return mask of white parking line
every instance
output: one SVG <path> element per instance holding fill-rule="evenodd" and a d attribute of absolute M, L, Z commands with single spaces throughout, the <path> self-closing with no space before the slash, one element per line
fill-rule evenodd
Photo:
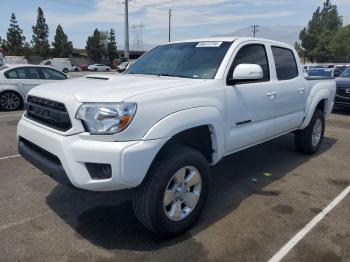
<path fill-rule="evenodd" d="M 285 245 L 268 261 L 271 262 L 276 262 L 280 261 L 290 252 L 292 248 L 310 232 L 321 220 L 339 204 L 350 192 L 350 186 L 349 186 L 343 191 L 320 213 L 315 217 L 302 229 Z"/>
<path fill-rule="evenodd" d="M 11 155 L 13 156 L 0 157 L 0 160 L 4 160 L 7 159 L 20 157 L 20 155 Z"/>
<path fill-rule="evenodd" d="M 10 115 L 1 115 L 0 118 L 10 117 L 17 116 L 22 116 L 22 114 L 12 114 Z"/>

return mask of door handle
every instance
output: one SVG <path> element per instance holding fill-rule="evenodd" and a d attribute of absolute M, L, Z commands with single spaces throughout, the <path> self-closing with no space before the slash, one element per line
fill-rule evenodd
<path fill-rule="evenodd" d="M 298 88 L 298 92 L 301 94 L 303 94 L 303 93 L 305 89 L 306 88 Z"/>
<path fill-rule="evenodd" d="M 277 93 L 278 92 L 272 91 L 270 93 L 269 91 L 266 95 L 271 99 L 274 99 L 276 97 Z"/>

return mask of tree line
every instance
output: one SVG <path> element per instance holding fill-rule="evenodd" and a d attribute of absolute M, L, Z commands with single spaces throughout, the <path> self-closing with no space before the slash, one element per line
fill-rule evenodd
<path fill-rule="evenodd" d="M 0 35 L 0 45 L 5 52 L 6 55 L 12 55 L 30 57 L 28 56 L 36 55 L 47 59 L 49 56 L 58 57 L 68 57 L 72 55 L 73 49 L 73 43 L 69 40 L 67 35 L 60 24 L 57 27 L 51 49 L 49 41 L 49 28 L 44 15 L 42 8 L 39 7 L 37 11 L 37 18 L 36 23 L 32 28 L 33 33 L 31 42 L 27 42 L 22 30 L 18 24 L 18 22 L 14 13 L 12 13 L 10 20 L 10 25 L 7 32 L 6 39 L 3 39 Z M 93 35 L 88 37 L 85 48 L 87 55 L 95 61 L 100 62 L 104 57 L 111 61 L 118 57 L 115 31 L 112 27 L 109 32 L 104 31 L 94 30 Z"/>
<path fill-rule="evenodd" d="M 350 25 L 343 26 L 343 18 L 339 15 L 338 10 L 336 5 L 332 4 L 331 0 L 326 0 L 323 5 L 322 10 L 320 6 L 317 8 L 307 26 L 301 31 L 299 36 L 300 42 L 295 44 L 295 46 L 301 57 L 310 61 L 311 62 L 323 63 L 332 62 L 350 62 Z"/>

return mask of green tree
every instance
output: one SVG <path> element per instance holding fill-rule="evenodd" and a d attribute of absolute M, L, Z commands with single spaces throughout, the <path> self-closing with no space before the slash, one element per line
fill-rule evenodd
<path fill-rule="evenodd" d="M 47 23 L 46 25 L 46 20 L 43 13 L 43 10 L 39 7 L 37 11 L 37 21 L 36 25 L 32 27 L 33 31 L 32 42 L 35 52 L 39 55 L 45 58 L 48 56 L 49 52 L 49 47 L 50 47 L 48 39 L 49 33 L 49 29 Z"/>
<path fill-rule="evenodd" d="M 115 59 L 119 57 L 117 50 L 117 45 L 116 41 L 115 30 L 112 28 L 111 28 L 109 33 L 107 47 L 107 55 L 109 59 L 111 62 Z"/>
<path fill-rule="evenodd" d="M 54 55 L 57 57 L 67 57 L 71 54 L 73 50 L 73 46 L 72 42 L 68 40 L 68 36 L 65 34 L 61 25 L 58 25 L 56 29 L 56 33 L 54 39 L 54 43 L 53 41 L 52 45 L 54 48 Z"/>
<path fill-rule="evenodd" d="M 326 0 L 324 3 L 323 8 L 318 7 L 314 13 L 312 18 L 309 22 L 307 27 L 302 30 L 299 37 L 306 54 L 310 61 L 325 62 L 332 60 L 333 57 L 332 52 L 330 47 L 332 40 L 337 32 L 339 31 L 342 26 L 342 17 L 338 14 L 337 6 L 332 4 L 330 0 Z"/>
<path fill-rule="evenodd" d="M 23 31 L 19 26 L 14 13 L 12 13 L 10 21 L 10 25 L 7 34 L 7 39 L 5 42 L 3 39 L 3 44 L 4 48 L 7 52 L 7 54 L 12 55 L 22 55 L 23 50 L 23 46 L 25 39 L 26 38 L 22 35 Z"/>
<path fill-rule="evenodd" d="M 345 27 L 344 27 L 337 32 L 331 43 L 331 49 L 335 59 L 338 62 L 350 62 L 350 25 L 349 25 Z"/>
<path fill-rule="evenodd" d="M 92 36 L 89 36 L 87 40 L 85 49 L 86 49 L 88 56 L 97 62 L 101 62 L 102 57 L 105 55 L 105 34 L 97 29 L 95 29 Z"/>
<path fill-rule="evenodd" d="M 298 53 L 300 57 L 301 58 L 303 59 L 303 63 L 307 62 L 306 61 L 306 54 L 305 50 L 301 45 L 299 42 L 295 42 L 294 47 L 295 49 Z"/>

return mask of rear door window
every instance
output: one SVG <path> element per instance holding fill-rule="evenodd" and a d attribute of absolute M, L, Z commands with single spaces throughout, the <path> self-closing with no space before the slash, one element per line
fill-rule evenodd
<path fill-rule="evenodd" d="M 11 79 L 26 79 L 27 77 L 26 78 L 26 73 L 25 68 L 16 68 L 18 69 L 14 69 L 9 71 L 5 73 L 6 78 Z"/>
<path fill-rule="evenodd" d="M 294 54 L 292 50 L 285 48 L 272 46 L 272 51 L 275 63 L 276 68 L 277 78 L 279 80 L 289 80 L 298 77 L 298 69 L 296 61 Z"/>
<path fill-rule="evenodd" d="M 49 68 L 41 68 L 41 72 L 42 72 L 43 79 L 50 80 L 63 80 L 67 79 L 66 75 L 56 70 Z"/>

